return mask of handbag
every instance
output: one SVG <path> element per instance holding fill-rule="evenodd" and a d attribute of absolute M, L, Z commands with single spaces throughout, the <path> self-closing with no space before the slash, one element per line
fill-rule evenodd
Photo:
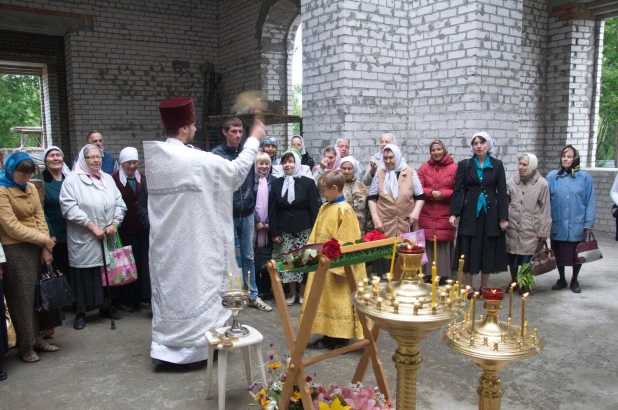
<path fill-rule="evenodd" d="M 123 247 L 118 233 L 116 233 L 115 243 L 113 245 L 110 237 L 107 237 L 105 244 L 108 263 L 106 267 L 101 267 L 102 283 L 106 286 L 112 287 L 125 285 L 136 281 L 138 276 L 134 257 L 131 246 L 127 246 Z"/>
<path fill-rule="evenodd" d="M 536 252 L 533 256 L 530 263 L 531 273 L 536 276 L 552 271 L 556 268 L 556 259 L 553 251 L 547 246 L 547 242 L 545 241 L 540 242 Z"/>
<path fill-rule="evenodd" d="M 459 200 L 459 205 L 458 203 L 457 208 L 459 211 L 459 215 L 461 215 L 463 211 L 464 206 L 466 202 L 465 198 L 466 196 L 467 176 L 468 178 L 470 159 L 466 160 L 464 176 L 463 177 L 462 185 L 460 189 L 457 193 L 456 199 L 454 200 Z"/>
<path fill-rule="evenodd" d="M 75 302 L 75 298 L 72 290 L 66 278 L 56 267 L 49 264 L 45 264 L 43 273 L 35 289 L 35 309 L 37 312 L 46 311 L 51 311 L 71 304 Z"/>
<path fill-rule="evenodd" d="M 11 348 L 16 346 L 16 333 L 9 311 L 7 307 L 5 310 L 5 318 L 8 338 L 8 347 Z M 5 308 L 7 306 L 6 302 L 6 298 L 4 298 L 4 304 Z"/>
<path fill-rule="evenodd" d="M 592 262 L 603 258 L 603 257 L 598 247 L 597 241 L 591 231 L 588 236 L 587 240 L 581 242 L 577 245 L 576 250 L 576 263 L 580 264 Z"/>
<path fill-rule="evenodd" d="M 612 215 L 615 219 L 616 218 L 618 217 L 618 206 L 614 204 L 611 209 Z"/>

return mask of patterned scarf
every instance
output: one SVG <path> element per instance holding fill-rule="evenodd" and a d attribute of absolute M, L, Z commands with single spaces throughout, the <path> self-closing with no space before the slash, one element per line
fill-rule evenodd
<path fill-rule="evenodd" d="M 571 145 L 567 145 L 561 152 L 560 159 L 560 169 L 555 177 L 558 178 L 562 175 L 561 174 L 565 173 L 569 175 L 575 179 L 575 173 L 580 170 L 580 156 L 578 150 Z M 562 156 L 567 149 L 573 150 L 574 154 L 574 158 L 572 163 L 570 167 L 565 169 L 562 165 L 562 161 L 561 160 Z"/>

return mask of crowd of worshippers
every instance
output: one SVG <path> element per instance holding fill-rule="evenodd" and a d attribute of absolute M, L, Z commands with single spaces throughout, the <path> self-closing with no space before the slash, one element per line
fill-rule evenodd
<path fill-rule="evenodd" d="M 488 133 L 478 131 L 469 141 L 471 155 L 456 162 L 443 141 L 434 139 L 427 147 L 428 161 L 413 168 L 407 162 L 394 135 L 387 133 L 379 136 L 375 154 L 363 167 L 351 153 L 351 139 L 340 139 L 322 150 L 319 160 L 311 157 L 300 134 L 292 137 L 285 152 L 274 137 L 265 137 L 248 178 L 233 195 L 233 214 L 235 229 L 237 261 L 243 272 L 250 272 L 250 306 L 266 312 L 273 310 L 265 301 L 273 297 L 266 261 L 323 238 L 310 238 L 322 205 L 346 201 L 357 217 L 344 223 L 357 224 L 361 234 L 375 230 L 392 237 L 423 228 L 429 261 L 433 259 L 435 237 L 438 273 L 442 279 L 452 278 L 460 255 L 464 255 L 465 282 L 471 292 L 477 291 L 471 277 L 481 273 L 480 288 L 488 286 L 488 275 L 509 270 L 514 280 L 519 266 L 526 263 L 548 237 L 557 260 L 559 278 L 552 290 L 568 288 L 579 294 L 578 273 L 582 265 L 575 262 L 575 247 L 594 226 L 596 208 L 592 176 L 580 168 L 580 153 L 570 144 L 561 150 L 559 165 L 544 178 L 537 170 L 538 158 L 530 152 L 518 157 L 518 171 L 507 180 L 503 162 L 494 156 L 496 143 Z M 18 152 L 6 159 L 0 182 L 0 241 L 4 250 L 0 257 L 0 294 L 4 293 L 16 332 L 19 355 L 26 363 L 40 361 L 37 352 L 53 352 L 59 349 L 45 338 L 62 323 L 61 312 L 47 312 L 45 319 L 33 309 L 33 299 L 42 264 L 53 262 L 66 275 L 76 297 L 74 327 L 78 331 L 86 326 L 88 311 L 96 307 L 101 317 L 121 319 L 120 311 L 137 312 L 150 307 L 151 292 L 148 255 L 149 224 L 145 175 L 139 173 L 138 149 L 129 146 L 121 151 L 118 161 L 103 149 L 103 134 L 94 130 L 69 171 L 62 150 L 54 145 L 44 151 L 44 200 L 42 205 L 35 186 L 28 182 L 35 171 L 35 164 L 29 154 Z M 100 262 L 100 240 L 117 232 L 125 245 L 132 245 L 138 272 L 138 281 L 115 289 L 110 300 L 104 295 Z M 228 119 L 221 131 L 226 140 L 211 152 L 227 159 L 237 158 L 244 129 L 240 119 Z M 283 274 L 281 280 L 287 285 L 287 304 L 303 303 L 307 274 Z M 384 275 L 388 269 L 388 260 L 372 262 L 371 275 Z M 0 328 L 0 357 L 8 350 L 3 319 Z M 567 265 L 572 267 L 570 286 L 564 276 Z M 0 296 L 0 313 L 6 308 Z M 324 339 L 313 347 L 322 348 Z M 7 376 L 0 371 L 0 381 Z"/>

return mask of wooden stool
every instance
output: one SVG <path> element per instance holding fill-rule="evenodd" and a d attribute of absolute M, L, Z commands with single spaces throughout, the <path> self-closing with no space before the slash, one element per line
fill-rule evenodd
<path fill-rule="evenodd" d="M 260 367 L 262 381 L 266 381 L 266 375 L 261 348 L 261 344 L 263 337 L 261 333 L 250 326 L 244 325 L 250 332 L 248 336 L 239 339 L 238 342 L 234 342 L 232 347 L 221 347 L 211 344 L 219 341 L 209 332 L 206 333 L 206 340 L 210 343 L 208 352 L 207 373 L 207 386 L 206 399 L 211 399 L 211 386 L 213 362 L 214 351 L 218 349 L 218 384 L 219 410 L 225 410 L 226 379 L 228 351 L 234 349 L 241 348 L 243 353 L 247 382 L 247 386 L 253 383 L 252 375 L 250 347 L 255 349 Z M 217 332 L 223 334 L 228 327 L 217 328 Z"/>

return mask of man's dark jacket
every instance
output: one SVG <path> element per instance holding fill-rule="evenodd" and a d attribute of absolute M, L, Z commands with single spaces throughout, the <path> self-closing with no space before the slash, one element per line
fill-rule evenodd
<path fill-rule="evenodd" d="M 252 167 L 242 185 L 233 195 L 233 217 L 238 218 L 245 217 L 253 214 L 256 200 L 253 190 L 254 177 L 255 173 L 254 167 Z M 212 153 L 226 159 L 231 161 L 236 159 L 242 150 L 242 146 L 236 147 L 230 147 L 224 143 L 219 145 L 212 150 Z"/>

